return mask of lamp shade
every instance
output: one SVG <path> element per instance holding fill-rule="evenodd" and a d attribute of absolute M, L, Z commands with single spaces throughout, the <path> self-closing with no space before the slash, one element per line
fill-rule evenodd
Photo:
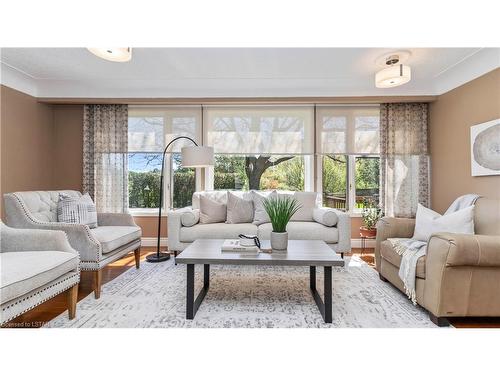
<path fill-rule="evenodd" d="M 409 66 L 400 64 L 391 66 L 382 70 L 377 73 L 375 79 L 377 88 L 387 88 L 399 86 L 405 84 L 411 80 L 411 69 Z"/>
<path fill-rule="evenodd" d="M 182 167 L 203 167 L 212 166 L 214 163 L 214 151 L 213 147 L 201 146 L 190 146 L 181 148 L 182 162 Z"/>

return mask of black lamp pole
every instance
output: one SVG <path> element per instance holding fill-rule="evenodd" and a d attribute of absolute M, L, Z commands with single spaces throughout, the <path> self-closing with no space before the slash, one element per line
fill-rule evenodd
<path fill-rule="evenodd" d="M 186 136 L 179 136 L 170 141 L 165 148 L 163 152 L 162 161 L 162 165 L 160 183 L 160 196 L 159 209 L 158 222 L 157 245 L 157 250 L 156 254 L 151 254 L 146 257 L 146 260 L 153 263 L 165 261 L 170 259 L 170 255 L 167 253 L 160 252 L 160 240 L 161 220 L 161 216 L 163 200 L 163 189 L 164 167 L 164 161 L 167 150 L 172 143 L 180 139 L 187 139 L 194 143 L 195 147 L 199 145 L 191 138 Z"/>

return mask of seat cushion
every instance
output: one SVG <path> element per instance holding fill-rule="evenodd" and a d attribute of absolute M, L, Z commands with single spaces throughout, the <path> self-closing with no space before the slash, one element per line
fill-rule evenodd
<path fill-rule="evenodd" d="M 257 235 L 257 226 L 250 223 L 231 224 L 221 223 L 214 223 L 210 224 L 200 224 L 190 227 L 181 227 L 180 232 L 180 242 L 192 242 L 198 239 L 229 239 L 238 238 L 239 234 Z"/>
<path fill-rule="evenodd" d="M 381 243 L 380 251 L 381 255 L 386 261 L 399 268 L 401 263 L 402 256 L 396 253 L 390 241 L 386 240 Z M 416 277 L 423 279 L 425 279 L 425 255 L 417 260 Z"/>
<path fill-rule="evenodd" d="M 90 229 L 95 238 L 101 243 L 102 249 L 102 253 L 105 254 L 117 249 L 122 246 L 127 244 L 135 240 L 140 239 L 141 235 L 141 231 L 140 227 L 136 226 L 101 226 L 94 229 Z"/>
<path fill-rule="evenodd" d="M 0 253 L 0 301 L 2 304 L 19 297 L 33 290 L 43 286 L 68 272 L 76 269 L 79 262 L 78 255 L 73 253 L 57 251 L 21 251 L 17 252 L 8 252 Z"/>
<path fill-rule="evenodd" d="M 287 226 L 287 230 L 290 240 L 322 240 L 328 243 L 338 243 L 338 229 L 335 227 L 327 227 L 321 224 L 314 222 L 289 222 Z M 271 223 L 260 224 L 258 228 L 258 235 L 260 240 L 269 240 L 272 229 Z"/>

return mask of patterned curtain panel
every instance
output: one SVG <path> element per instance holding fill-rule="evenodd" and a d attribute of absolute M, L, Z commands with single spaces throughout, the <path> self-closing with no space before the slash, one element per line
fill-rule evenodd
<path fill-rule="evenodd" d="M 116 213 L 128 211 L 128 169 L 127 162 L 128 140 L 128 105 L 84 105 L 84 125 L 83 130 L 84 136 L 83 159 L 83 190 L 93 196 L 98 211 Z"/>
<path fill-rule="evenodd" d="M 427 135 L 428 123 L 428 103 L 395 103 L 393 104 L 381 104 L 380 109 L 380 136 L 381 180 L 381 202 L 387 216 L 406 217 L 415 217 L 418 202 L 429 207 L 429 160 Z"/>

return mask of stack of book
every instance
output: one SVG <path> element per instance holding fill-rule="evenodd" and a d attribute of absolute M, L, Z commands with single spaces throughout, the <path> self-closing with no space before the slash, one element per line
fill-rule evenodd
<path fill-rule="evenodd" d="M 234 252 L 238 253 L 255 254 L 259 252 L 259 248 L 256 246 L 244 246 L 240 244 L 240 240 L 236 239 L 228 239 L 226 240 L 225 240 L 221 248 L 222 253 L 223 252 Z"/>

